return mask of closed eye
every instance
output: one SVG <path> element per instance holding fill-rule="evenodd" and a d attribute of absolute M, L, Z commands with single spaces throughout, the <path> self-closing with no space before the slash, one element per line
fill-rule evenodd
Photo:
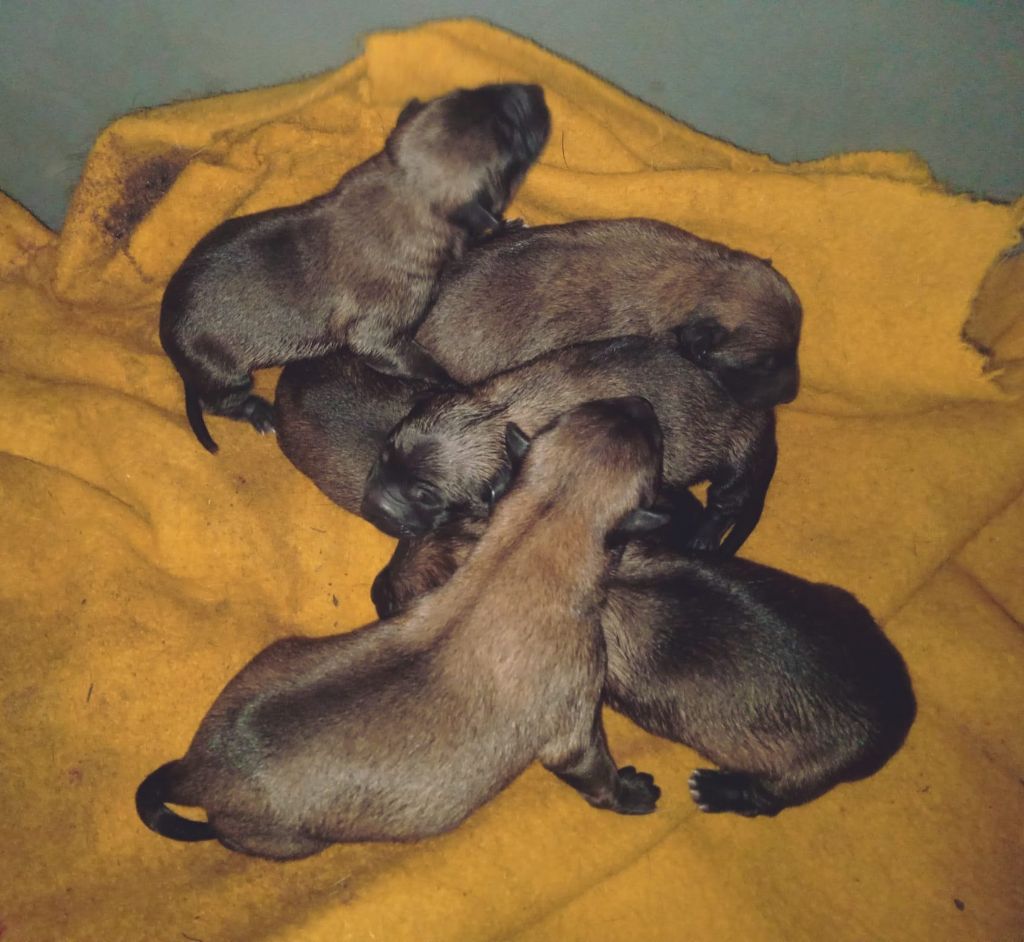
<path fill-rule="evenodd" d="M 415 481 L 409 488 L 407 494 L 410 501 L 427 506 L 438 506 L 443 503 L 440 493 L 436 487 L 428 482 L 424 481 Z"/>

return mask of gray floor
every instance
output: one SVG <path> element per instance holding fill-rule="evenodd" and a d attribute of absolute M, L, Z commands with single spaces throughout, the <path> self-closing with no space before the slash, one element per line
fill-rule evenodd
<path fill-rule="evenodd" d="M 1009 200 L 1024 192 L 1024 0 L 831 0 L 645 0 L 641 2 L 485 0 L 466 6 L 445 0 L 374 0 L 297 0 L 291 4 L 237 0 L 0 0 L 0 187 L 57 228 L 91 140 L 106 122 L 125 111 L 173 99 L 278 82 L 335 67 L 357 54 L 360 36 L 377 28 L 406 26 L 438 16 L 475 15 L 529 36 L 700 129 L 783 159 L 809 159 L 849 149 L 913 149 L 924 155 L 940 178 L 954 188 Z"/>

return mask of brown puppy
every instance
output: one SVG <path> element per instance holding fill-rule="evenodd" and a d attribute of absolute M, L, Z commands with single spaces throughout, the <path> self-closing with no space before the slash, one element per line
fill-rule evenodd
<path fill-rule="evenodd" d="M 156 832 L 180 840 L 217 839 L 233 850 L 280 859 L 307 856 L 335 842 L 419 839 L 454 828 L 537 759 L 596 805 L 623 813 L 652 812 L 659 794 L 651 778 L 630 768 L 617 771 L 608 752 L 598 710 L 606 659 L 597 617 L 602 599 L 601 585 L 615 554 L 606 548 L 608 534 L 622 527 L 628 533 L 658 521 L 644 506 L 653 498 L 660 460 L 660 436 L 653 410 L 641 399 L 594 402 L 572 411 L 537 436 L 514 489 L 497 509 L 491 526 L 452 581 L 401 617 L 333 637 L 284 639 L 258 654 L 225 688 L 203 721 L 184 758 L 161 767 L 140 785 L 135 801 L 142 820 Z M 164 802 L 203 806 L 209 823 L 190 822 L 168 810 Z M 522 456 L 527 439 L 510 425 L 510 450 Z"/>
<path fill-rule="evenodd" d="M 609 576 L 601 624 L 608 652 L 605 700 L 647 731 L 691 747 L 719 765 L 719 770 L 697 769 L 689 779 L 691 795 L 702 811 L 764 816 L 813 799 L 839 783 L 864 777 L 878 770 L 900 748 L 915 717 L 915 700 L 905 663 L 867 611 L 852 595 L 831 585 L 812 583 L 750 561 L 687 556 L 658 534 L 628 544 L 618 568 Z M 469 553 L 486 524 L 466 520 L 445 532 L 401 540 L 392 560 L 374 581 L 373 598 L 382 616 L 400 612 L 422 594 L 444 583 Z M 686 496 L 677 533 L 693 525 L 696 499 Z"/>
<path fill-rule="evenodd" d="M 485 518 L 508 473 L 502 436 L 506 422 L 514 422 L 530 434 L 576 404 L 603 396 L 639 395 L 652 402 L 661 424 L 665 442 L 664 481 L 676 489 L 709 479 L 708 505 L 704 520 L 692 537 L 692 547 L 734 554 L 758 522 L 776 462 L 773 411 L 742 407 L 705 372 L 680 356 L 673 334 L 652 337 L 619 338 L 563 348 L 462 392 L 444 392 L 417 404 L 408 417 L 395 428 L 368 478 L 361 514 L 389 535 L 400 536 L 429 532 L 460 517 Z"/>
<path fill-rule="evenodd" d="M 299 361 L 284 367 L 277 385 L 275 403 L 275 421 L 278 443 L 286 457 L 333 501 L 352 513 L 359 514 L 367 476 L 393 427 L 407 415 L 417 401 L 438 392 L 440 387 L 430 382 L 382 374 L 349 350 L 342 350 L 317 359 Z"/>
<path fill-rule="evenodd" d="M 402 112 L 382 151 L 345 174 L 334 190 L 304 203 L 228 220 L 200 240 L 168 283 L 161 306 L 160 341 L 184 380 L 187 416 L 198 439 L 212 453 L 217 449 L 203 422 L 203 410 L 251 423 L 262 433 L 273 429 L 270 404 L 251 393 L 251 371 L 348 346 L 386 373 L 444 379 L 443 370 L 410 336 L 430 301 L 441 265 L 462 253 L 467 236 L 491 230 L 548 138 L 550 119 L 540 86 L 509 84 L 457 91 L 424 104 L 414 100 Z"/>
<path fill-rule="evenodd" d="M 802 320 L 801 303 L 786 279 L 765 260 L 698 237 L 670 225 L 645 218 L 574 222 L 509 232 L 476 247 L 445 271 L 430 312 L 415 337 L 459 382 L 475 382 L 557 348 L 585 341 L 677 330 L 686 355 L 716 379 L 740 404 L 761 409 L 793 400 L 798 388 L 797 348 Z"/>

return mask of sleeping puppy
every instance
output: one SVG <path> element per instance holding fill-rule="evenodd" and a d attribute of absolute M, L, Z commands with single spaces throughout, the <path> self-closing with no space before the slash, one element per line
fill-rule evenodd
<path fill-rule="evenodd" d="M 767 816 L 815 798 L 836 785 L 873 774 L 900 748 L 915 717 L 915 700 L 905 663 L 866 609 L 849 593 L 828 584 L 815 584 L 753 562 L 686 555 L 678 550 L 679 539 L 694 522 L 700 505 L 690 494 L 682 494 L 675 513 L 675 534 L 658 531 L 627 544 L 618 568 L 609 576 L 601 623 L 608 654 L 605 702 L 649 732 L 689 746 L 719 765 L 719 770 L 697 769 L 688 780 L 692 798 L 703 811 Z M 452 577 L 486 527 L 484 521 L 462 521 L 436 534 L 401 539 L 392 560 L 373 583 L 373 599 L 381 616 L 392 617 Z"/>
<path fill-rule="evenodd" d="M 418 401 L 440 391 L 440 386 L 426 381 L 382 374 L 350 350 L 342 350 L 320 358 L 295 362 L 285 367 L 278 381 L 274 408 L 278 442 L 284 455 L 330 499 L 353 514 L 359 514 L 367 477 L 389 433 L 409 412 Z"/>
<path fill-rule="evenodd" d="M 734 554 L 757 525 L 776 463 L 773 410 L 743 407 L 706 373 L 681 356 L 673 334 L 580 344 L 555 351 L 461 392 L 443 392 L 416 404 L 407 418 L 395 427 L 367 479 L 361 514 L 390 536 L 428 533 L 461 517 L 487 518 L 494 493 L 509 473 L 502 437 L 506 422 L 514 422 L 530 434 L 575 405 L 602 396 L 640 395 L 652 402 L 664 433 L 664 482 L 673 488 L 684 488 L 705 480 L 710 481 L 707 510 L 690 543 L 693 548 Z"/>
<path fill-rule="evenodd" d="M 458 382 L 475 382 L 551 350 L 579 342 L 676 330 L 685 353 L 743 406 L 762 409 L 793 400 L 799 385 L 797 351 L 802 319 L 801 305 L 791 286 L 770 262 L 704 239 L 665 223 L 647 219 L 589 220 L 511 231 L 478 246 L 444 272 L 436 300 L 415 337 Z"/>
<path fill-rule="evenodd" d="M 333 190 L 304 203 L 232 219 L 215 228 L 195 246 L 168 284 L 162 301 L 160 329 L 161 344 L 183 378 L 187 416 L 198 439 L 211 452 L 218 450 L 205 425 L 202 411 L 250 422 L 260 432 L 273 431 L 271 405 L 251 392 L 251 371 L 348 347 L 385 373 L 445 380 L 444 371 L 410 336 L 432 297 L 441 265 L 462 253 L 467 239 L 498 228 L 500 216 L 548 138 L 550 120 L 541 87 L 508 83 L 456 91 L 424 104 L 414 100 L 402 112 L 382 151 L 345 174 Z"/>
<path fill-rule="evenodd" d="M 660 463 L 660 434 L 652 408 L 640 399 L 589 402 L 558 419 L 531 444 L 515 426 L 508 426 L 509 450 L 524 464 L 510 493 L 499 503 L 489 529 L 448 584 L 400 616 L 337 636 L 284 638 L 257 655 L 224 689 L 202 722 L 184 758 L 162 766 L 143 781 L 136 794 L 137 813 L 150 829 L 175 840 L 217 840 L 234 851 L 279 859 L 309 856 L 337 842 L 418 840 L 454 828 L 537 760 L 581 793 L 592 805 L 626 814 L 651 813 L 660 794 L 651 777 L 628 768 L 617 770 L 608 751 L 598 707 L 605 674 L 605 653 L 598 620 L 604 578 L 616 555 L 608 546 L 610 534 L 640 532 L 664 519 L 644 508 L 652 501 Z M 191 821 L 167 809 L 166 802 L 203 807 L 209 821 Z"/>

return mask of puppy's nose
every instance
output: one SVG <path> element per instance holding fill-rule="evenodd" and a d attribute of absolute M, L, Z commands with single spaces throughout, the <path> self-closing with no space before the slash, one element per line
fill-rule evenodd
<path fill-rule="evenodd" d="M 780 385 L 778 404 L 784 404 L 791 402 L 796 398 L 799 388 L 799 384 L 800 376 L 798 367 L 795 367 L 786 373 L 783 380 Z"/>
<path fill-rule="evenodd" d="M 401 536 L 407 509 L 404 504 L 394 498 L 390 491 L 384 488 L 370 488 L 365 492 L 360 509 L 360 515 L 372 523 L 386 534 L 397 537 Z"/>

